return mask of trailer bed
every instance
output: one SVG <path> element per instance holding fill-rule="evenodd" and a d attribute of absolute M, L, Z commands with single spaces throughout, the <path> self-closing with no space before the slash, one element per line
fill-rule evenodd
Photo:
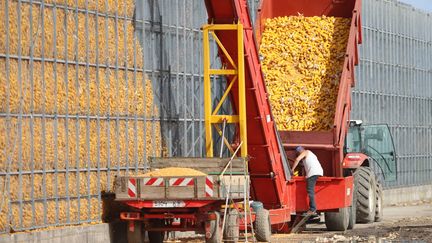
<path fill-rule="evenodd" d="M 245 172 L 246 168 L 245 163 L 247 162 L 245 158 L 236 158 L 230 161 L 230 158 L 177 158 L 150 158 L 152 171 L 160 168 L 175 167 L 190 168 L 198 171 L 199 175 L 184 175 L 150 176 L 146 175 L 128 176 L 123 176 L 115 178 L 115 193 L 117 201 L 137 200 L 141 201 L 168 200 L 225 200 L 228 195 L 232 199 L 244 199 L 245 193 L 249 188 L 248 184 L 249 178 Z"/>

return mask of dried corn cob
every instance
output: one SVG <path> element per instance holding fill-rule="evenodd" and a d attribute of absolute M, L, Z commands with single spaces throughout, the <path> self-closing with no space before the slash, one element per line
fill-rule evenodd
<path fill-rule="evenodd" d="M 0 154 L 0 168 L 5 171 L 8 167 L 12 171 L 24 170 L 24 171 L 45 169 L 50 170 L 54 169 L 76 168 L 95 168 L 135 166 L 136 161 L 141 167 L 148 156 L 160 156 L 162 152 L 162 147 L 159 127 L 149 122 L 132 120 L 127 121 L 121 120 L 100 121 L 94 120 L 87 121 L 82 119 L 77 122 L 75 119 L 61 119 L 57 120 L 37 118 L 31 119 L 23 117 L 20 122 L 19 118 L 0 118 L 0 139 L 0 146 L 3 150 Z M 8 160 L 13 162 L 8 165 Z"/>
<path fill-rule="evenodd" d="M 12 56 L 8 61 L 0 57 L 0 113 L 60 115 L 58 119 L 35 117 L 16 118 L 16 116 L 0 118 L 0 170 L 14 172 L 46 170 L 50 172 L 17 175 L 11 174 L 9 184 L 12 189 L 4 201 L 4 205 L 11 204 L 11 208 L 5 206 L 0 214 L 0 231 L 4 231 L 9 225 L 15 230 L 32 226 L 43 226 L 47 224 L 71 224 L 89 220 L 95 221 L 100 220 L 102 212 L 100 193 L 112 190 L 113 176 L 127 173 L 115 168 L 138 165 L 142 167 L 147 156 L 161 156 L 160 123 L 134 119 L 134 117 L 144 118 L 159 117 L 159 112 L 154 102 L 152 84 L 143 73 L 142 50 L 134 34 L 133 17 L 135 1 L 131 0 L 114 1 L 109 0 L 86 1 L 82 0 L 47 0 L 43 1 L 0 1 L 0 35 L 9 37 L 8 46 L 5 38 L 0 38 L 0 52 Z M 128 120 L 90 119 L 59 118 L 63 115 L 96 115 L 113 117 L 128 116 Z M 104 169 L 100 171 L 84 171 L 90 168 Z M 0 186 L 8 184 L 0 177 Z M 142 170 L 133 170 L 128 173 L 142 173 Z M 14 56 L 24 56 L 20 60 Z M 90 10 L 87 14 L 81 10 Z M 2 186 L 0 192 L 6 189 Z"/>
<path fill-rule="evenodd" d="M 117 20 L 113 17 L 104 17 L 93 14 L 87 15 L 83 13 L 60 9 L 54 11 L 52 7 L 40 8 L 36 5 L 32 5 L 27 3 L 18 4 L 18 2 L 10 1 L 8 8 L 8 16 L 9 22 L 7 26 L 5 23 L 0 24 L 0 32 L 1 36 L 6 36 L 9 31 L 9 54 L 18 54 L 21 50 L 21 55 L 38 57 L 53 58 L 70 62 L 88 62 L 94 64 L 113 66 L 117 65 L 121 67 L 127 66 L 129 68 L 135 67 L 142 68 L 142 50 L 140 45 L 135 36 L 133 22 L 130 20 Z M 6 53 L 6 38 L 0 38 L 0 53 Z M 6 16 L 5 6 L 0 6 L 0 16 Z"/>
<path fill-rule="evenodd" d="M 328 130 L 332 128 L 334 117 L 339 82 L 341 74 L 349 31 L 350 19 L 324 16 L 320 17 L 288 16 L 290 17 L 280 17 L 266 20 L 265 27 L 261 41 L 260 52 L 263 57 L 262 66 L 265 75 L 267 88 L 269 93 L 275 119 L 279 130 L 294 130 L 305 131 Z"/>

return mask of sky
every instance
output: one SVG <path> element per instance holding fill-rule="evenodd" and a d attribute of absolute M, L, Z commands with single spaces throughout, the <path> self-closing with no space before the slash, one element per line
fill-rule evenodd
<path fill-rule="evenodd" d="M 429 12 L 432 12 L 432 0 L 399 0 L 399 1 L 407 3 L 412 5 L 417 8 L 425 10 Z"/>

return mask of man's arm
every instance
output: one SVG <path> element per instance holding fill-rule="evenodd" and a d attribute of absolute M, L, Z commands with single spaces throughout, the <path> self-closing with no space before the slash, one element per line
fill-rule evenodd
<path fill-rule="evenodd" d="M 306 157 L 308 151 L 306 150 L 305 150 L 295 159 L 292 170 L 294 171 L 300 161 Z"/>

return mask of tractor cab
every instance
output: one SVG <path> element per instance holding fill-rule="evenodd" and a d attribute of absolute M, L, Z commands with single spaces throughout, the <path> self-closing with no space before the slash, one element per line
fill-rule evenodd
<path fill-rule="evenodd" d="M 349 129 L 345 143 L 344 154 L 357 153 L 362 153 L 369 157 L 370 166 L 378 166 L 380 173 L 385 181 L 392 181 L 396 180 L 397 172 L 396 174 L 397 169 L 395 149 L 393 139 L 389 128 L 387 124 L 380 124 L 366 125 L 360 120 L 352 120 L 349 125 Z"/>

